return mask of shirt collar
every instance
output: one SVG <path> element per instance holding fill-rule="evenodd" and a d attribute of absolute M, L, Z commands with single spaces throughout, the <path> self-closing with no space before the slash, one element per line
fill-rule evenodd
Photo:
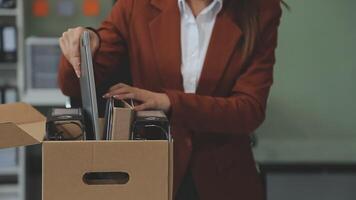
<path fill-rule="evenodd" d="M 200 14 L 204 14 L 210 11 L 210 10 L 214 11 L 211 13 L 214 15 L 218 14 L 221 10 L 223 6 L 223 0 L 214 0 L 205 8 L 204 8 Z M 186 9 L 188 5 L 187 6 L 186 0 L 178 0 L 178 5 L 181 15 L 186 14 L 187 10 Z"/>

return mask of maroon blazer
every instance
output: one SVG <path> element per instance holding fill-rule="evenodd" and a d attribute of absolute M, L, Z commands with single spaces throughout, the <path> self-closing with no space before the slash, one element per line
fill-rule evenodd
<path fill-rule="evenodd" d="M 119 0 L 108 17 L 102 24 L 98 31 L 102 39 L 100 48 L 94 58 L 95 70 L 95 77 L 99 93 L 103 93 L 112 85 L 130 76 L 134 86 L 152 91 L 165 92 L 171 101 L 171 119 L 172 131 L 175 141 L 174 187 L 176 192 L 188 167 L 190 166 L 199 195 L 202 200 L 259 200 L 263 199 L 263 188 L 256 169 L 250 145 L 249 136 L 263 121 L 265 117 L 266 103 L 273 77 L 273 66 L 275 62 L 275 50 L 277 43 L 277 34 L 281 13 L 279 0 L 262 0 L 260 4 L 260 37 L 257 43 L 253 54 L 245 66 L 241 64 L 242 52 L 239 44 L 245 36 L 237 22 L 233 19 L 227 2 L 233 0 L 224 0 L 224 7 L 217 17 L 199 84 L 196 94 L 185 94 L 183 90 L 181 73 L 180 24 L 180 14 L 176 0 Z M 80 94 L 78 79 L 69 63 L 62 57 L 59 72 L 59 84 L 64 94 L 75 97 Z"/>

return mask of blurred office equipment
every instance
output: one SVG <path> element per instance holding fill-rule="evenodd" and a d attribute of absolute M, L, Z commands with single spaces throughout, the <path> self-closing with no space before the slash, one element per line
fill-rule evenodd
<path fill-rule="evenodd" d="M 0 85 L 0 103 L 4 104 L 5 103 L 13 103 L 18 101 L 19 100 L 18 91 L 16 87 L 14 86 L 4 85 Z"/>
<path fill-rule="evenodd" d="M 130 136 L 131 141 L 132 140 L 171 140 L 169 120 L 168 119 L 164 112 L 160 111 L 138 111 L 136 114 L 135 119 L 132 125 L 132 132 Z"/>
<path fill-rule="evenodd" d="M 61 52 L 59 46 L 58 42 L 58 38 L 28 38 L 26 41 L 27 54 L 26 71 L 27 76 L 26 79 L 26 84 L 27 88 L 41 89 L 44 88 L 57 88 L 57 83 L 56 79 L 57 75 L 59 61 Z"/>
<path fill-rule="evenodd" d="M 17 70 L 23 66 L 23 54 L 22 50 L 23 42 L 23 35 L 24 31 L 23 26 L 23 0 L 2 0 L 0 3 L 0 86 L 6 83 L 10 83 L 11 85 L 18 86 L 17 80 L 17 76 L 22 72 Z"/>
<path fill-rule="evenodd" d="M 16 6 L 16 0 L 0 0 L 0 8 L 15 8 Z"/>
<path fill-rule="evenodd" d="M 16 28 L 15 26 L 11 26 L 8 25 L 4 26 L 0 26 L 0 30 L 1 42 L 0 40 L 1 45 L 0 50 L 0 62 L 16 62 L 17 60 L 17 33 Z"/>
<path fill-rule="evenodd" d="M 17 9 L 10 9 L 0 8 L 0 79 L 0 84 L 3 84 L 5 82 L 9 82 L 13 83 L 16 82 L 16 74 L 17 64 L 19 64 L 18 59 L 19 54 L 18 50 L 18 46 L 19 34 L 17 29 L 18 25 L 18 20 L 16 16 Z"/>
<path fill-rule="evenodd" d="M 39 17 L 44 17 L 49 15 L 49 9 L 50 9 L 48 0 L 35 0 L 32 5 L 32 12 L 34 16 Z"/>
<path fill-rule="evenodd" d="M 46 130 L 46 135 L 45 139 L 50 141 L 71 140 L 82 140 L 86 139 L 84 135 L 85 133 L 84 119 L 81 108 L 52 108 L 47 115 Z"/>
<path fill-rule="evenodd" d="M 19 98 L 18 97 L 18 91 L 16 87 L 6 86 L 8 87 L 4 87 L 3 93 L 4 97 L 4 102 L 7 103 L 13 103 L 18 102 Z"/>
<path fill-rule="evenodd" d="M 29 103 L 36 105 L 65 105 L 67 99 L 61 92 L 58 88 L 57 81 L 57 76 L 59 61 L 61 53 L 59 45 L 58 38 L 45 38 L 31 37 L 26 40 L 26 58 L 25 81 L 25 91 L 23 100 Z"/>
<path fill-rule="evenodd" d="M 84 0 L 83 3 L 83 14 L 86 16 L 98 16 L 100 12 L 100 1 L 98 0 Z"/>
<path fill-rule="evenodd" d="M 9 103 L 18 101 L 19 97 L 18 90 L 18 75 L 21 74 L 21 68 L 24 62 L 23 55 L 23 38 L 24 34 L 23 23 L 24 16 L 23 7 L 23 0 L 0 0 L 0 70 L 0 77 L 1 103 Z M 25 148 L 8 148 L 0 151 L 0 200 L 25 200 Z"/>
<path fill-rule="evenodd" d="M 0 150 L 0 169 L 3 168 L 5 168 L 16 167 L 17 163 L 17 149 L 15 148 L 11 148 L 7 149 L 4 149 Z"/>
<path fill-rule="evenodd" d="M 73 16 L 75 12 L 75 7 L 76 9 L 74 2 L 71 0 L 58 0 L 57 5 L 57 12 L 59 16 L 62 16 L 69 17 Z"/>
<path fill-rule="evenodd" d="M 1 149 L 0 152 L 0 200 L 21 200 L 23 197 L 25 188 L 23 179 L 24 177 L 24 148 L 9 148 L 5 149 Z M 12 103 L 18 101 L 18 92 L 16 86 L 4 85 L 0 85 L 0 103 Z"/>

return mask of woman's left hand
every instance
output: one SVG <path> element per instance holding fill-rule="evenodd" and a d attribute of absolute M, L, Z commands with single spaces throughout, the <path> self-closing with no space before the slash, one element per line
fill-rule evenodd
<path fill-rule="evenodd" d="M 145 110 L 161 110 L 165 112 L 168 112 L 171 106 L 171 103 L 167 95 L 163 93 L 157 93 L 142 89 L 134 87 L 121 83 L 120 83 L 113 86 L 109 89 L 108 93 L 103 96 L 104 98 L 108 98 L 112 97 L 119 100 L 131 99 L 136 100 L 142 102 L 142 104 L 135 106 L 134 110 L 138 111 Z"/>

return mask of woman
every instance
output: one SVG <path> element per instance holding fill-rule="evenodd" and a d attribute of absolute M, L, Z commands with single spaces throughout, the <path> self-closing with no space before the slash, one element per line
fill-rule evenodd
<path fill-rule="evenodd" d="M 275 62 L 275 51 L 277 40 L 277 31 L 281 14 L 280 0 L 119 0 L 108 17 L 98 30 L 82 28 L 69 29 L 60 39 L 60 45 L 64 55 L 59 69 L 59 82 L 63 93 L 76 98 L 80 94 L 78 80 L 80 67 L 79 38 L 84 30 L 90 30 L 95 69 L 95 77 L 99 93 L 105 98 L 127 99 L 131 98 L 142 102 L 135 110 L 156 109 L 165 111 L 170 117 L 175 144 L 174 193 L 176 199 L 187 200 L 191 199 L 212 200 L 222 199 L 227 200 L 260 200 L 264 197 L 262 185 L 255 167 L 250 145 L 249 136 L 264 120 L 267 99 L 272 82 L 273 66 Z M 131 86 L 124 84 L 126 77 L 131 77 Z"/>

